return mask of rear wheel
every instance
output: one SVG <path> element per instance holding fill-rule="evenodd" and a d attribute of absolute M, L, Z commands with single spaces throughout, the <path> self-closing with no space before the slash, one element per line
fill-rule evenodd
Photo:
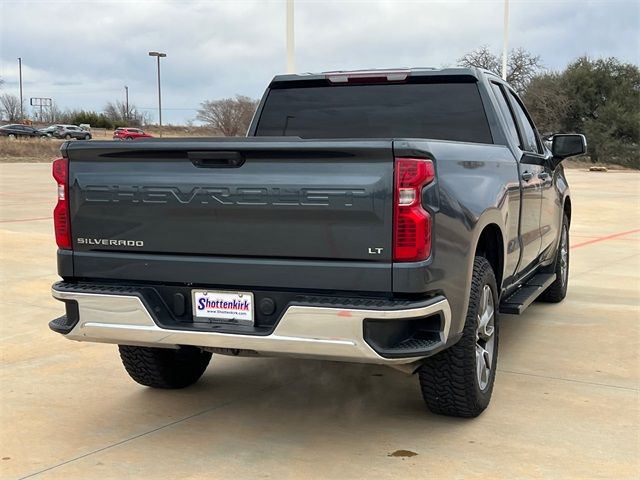
<path fill-rule="evenodd" d="M 465 325 L 461 339 L 453 346 L 427 359 L 419 371 L 419 379 L 423 397 L 430 411 L 437 414 L 459 417 L 476 417 L 486 409 L 490 401 L 495 379 L 498 350 L 498 297 L 495 275 L 489 262 L 483 257 L 475 257 L 471 290 Z"/>
<path fill-rule="evenodd" d="M 89 140 L 91 139 L 91 135 L 87 134 L 84 136 L 84 140 Z"/>
<path fill-rule="evenodd" d="M 540 295 L 539 300 L 551 303 L 557 303 L 563 300 L 566 296 L 568 284 L 569 262 L 569 222 L 568 217 L 564 214 L 558 249 L 556 255 L 554 272 L 556 273 L 556 280 Z"/>
<path fill-rule="evenodd" d="M 212 354 L 195 347 L 181 347 L 177 349 L 169 349 L 119 345 L 120 356 L 125 369 L 132 379 L 142 385 L 155 388 L 172 389 L 183 388 L 193 384 L 202 376 L 210 361 Z"/>
<path fill-rule="evenodd" d="M 64 138 L 67 140 L 69 140 L 73 137 L 69 134 L 66 134 Z"/>

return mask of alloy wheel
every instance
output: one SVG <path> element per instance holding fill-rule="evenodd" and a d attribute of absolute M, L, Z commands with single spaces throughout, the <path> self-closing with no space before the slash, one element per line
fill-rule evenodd
<path fill-rule="evenodd" d="M 561 281 L 563 286 L 567 284 L 568 270 L 568 238 L 567 229 L 563 227 L 561 238 L 560 249 L 560 259 L 559 257 L 560 265 L 560 271 Z"/>
<path fill-rule="evenodd" d="M 489 285 L 484 285 L 478 310 L 477 318 L 476 339 L 476 369 L 478 385 L 480 389 L 484 391 L 488 386 L 493 366 L 493 359 L 495 352 L 495 310 L 493 293 Z"/>

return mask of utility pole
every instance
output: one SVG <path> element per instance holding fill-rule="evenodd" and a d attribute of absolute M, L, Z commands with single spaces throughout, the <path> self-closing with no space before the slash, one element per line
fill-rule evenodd
<path fill-rule="evenodd" d="M 295 73 L 295 56 L 294 21 L 294 0 L 287 0 L 286 7 L 286 40 L 287 62 L 287 73 Z"/>
<path fill-rule="evenodd" d="M 125 118 L 127 125 L 128 127 L 129 125 L 129 105 L 128 86 L 126 85 L 124 86 L 125 90 Z"/>
<path fill-rule="evenodd" d="M 508 49 L 508 34 L 509 12 L 509 0 L 504 0 L 504 16 L 503 39 L 502 66 L 502 79 L 506 81 L 507 77 L 507 71 Z"/>
<path fill-rule="evenodd" d="M 20 121 L 22 122 L 24 121 L 23 106 L 23 92 L 22 71 L 22 64 L 21 57 L 18 57 L 19 65 L 19 79 L 20 101 Z"/>
<path fill-rule="evenodd" d="M 149 52 L 149 56 L 156 57 L 157 59 L 157 74 L 158 96 L 158 100 L 159 122 L 159 136 L 162 137 L 162 121 L 161 98 L 161 92 L 160 69 L 160 58 L 168 56 L 164 53 L 154 51 Z"/>

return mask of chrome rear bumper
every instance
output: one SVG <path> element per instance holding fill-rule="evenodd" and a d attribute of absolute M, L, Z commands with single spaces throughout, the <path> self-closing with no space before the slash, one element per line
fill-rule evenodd
<path fill-rule="evenodd" d="M 438 313 L 442 319 L 438 342 L 433 351 L 443 348 L 449 339 L 451 319 L 451 313 L 448 301 L 443 297 L 434 298 L 428 305 L 416 308 L 385 310 L 373 310 L 353 308 L 338 308 L 292 305 L 288 307 L 272 333 L 268 335 L 249 335 L 160 328 L 139 297 L 130 295 L 95 293 L 56 290 L 54 285 L 52 291 L 53 297 L 59 300 L 77 302 L 79 320 L 65 336 L 70 340 L 172 348 L 182 345 L 190 345 L 204 348 L 249 350 L 265 356 L 287 356 L 394 365 L 412 363 L 428 355 L 398 358 L 387 358 L 380 355 L 366 342 L 363 331 L 364 319 L 391 321 L 425 317 Z"/>

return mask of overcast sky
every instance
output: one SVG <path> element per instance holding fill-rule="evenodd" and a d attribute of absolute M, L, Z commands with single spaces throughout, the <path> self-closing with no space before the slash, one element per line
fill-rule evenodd
<path fill-rule="evenodd" d="M 2 92 L 18 93 L 18 56 L 23 58 L 24 98 L 51 96 L 60 107 L 102 110 L 108 100 L 124 99 L 124 84 L 129 86 L 130 102 L 150 113 L 152 120 L 157 121 L 156 61 L 148 56 L 150 49 L 168 53 L 162 61 L 163 123 L 182 123 L 195 117 L 195 110 L 202 101 L 241 94 L 259 98 L 272 76 L 285 71 L 285 1 L 206 0 L 192 1 L 138 0 L 132 1 L 0 0 L 0 75 L 5 81 Z M 486 43 L 499 54 L 502 45 L 503 1 L 464 0 L 434 1 L 311 1 L 295 0 L 296 70 L 300 72 L 379 67 L 424 66 L 454 66 L 461 55 Z M 580 55 L 617 57 L 626 62 L 640 63 L 640 0 L 510 0 L 510 47 L 522 47 L 541 56 L 545 67 L 558 70 Z"/>

